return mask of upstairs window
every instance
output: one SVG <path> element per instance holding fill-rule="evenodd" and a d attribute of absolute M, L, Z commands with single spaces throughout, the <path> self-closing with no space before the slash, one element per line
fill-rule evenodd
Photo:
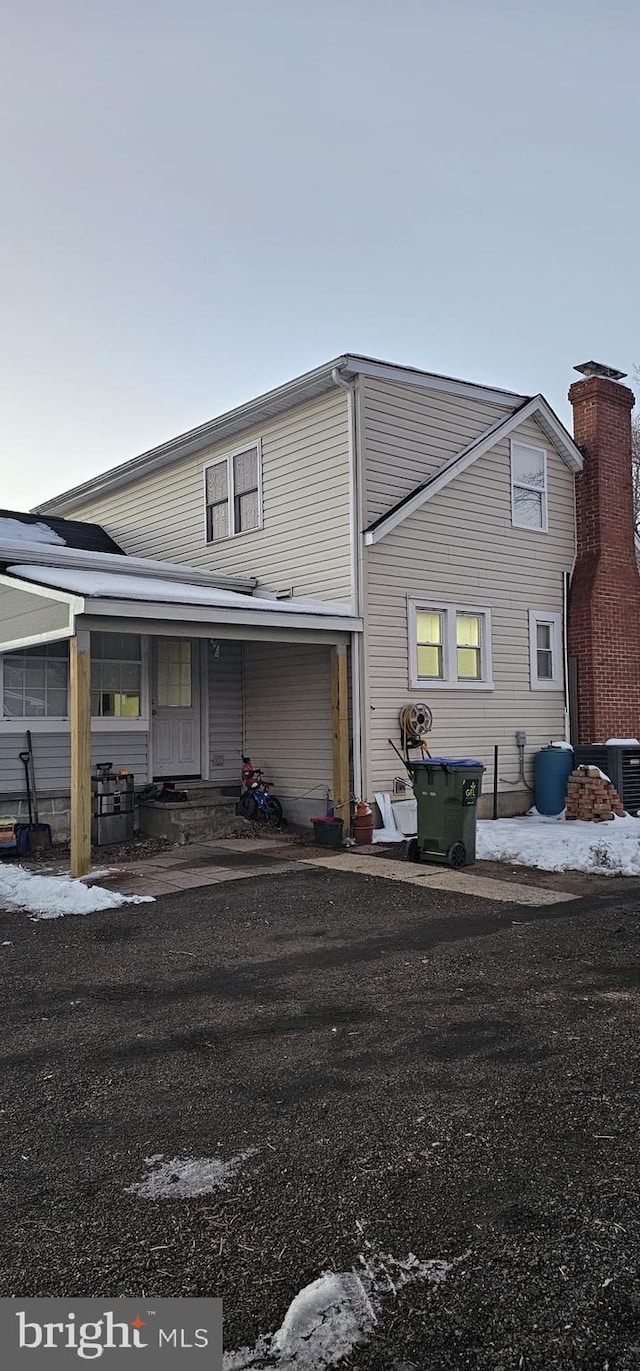
<path fill-rule="evenodd" d="M 547 453 L 544 449 L 512 441 L 511 451 L 512 523 L 514 527 L 532 530 L 547 531 Z"/>
<path fill-rule="evenodd" d="M 260 443 L 220 459 L 205 468 L 206 542 L 217 542 L 239 534 L 258 529 L 262 523 L 261 474 L 261 458 Z"/>

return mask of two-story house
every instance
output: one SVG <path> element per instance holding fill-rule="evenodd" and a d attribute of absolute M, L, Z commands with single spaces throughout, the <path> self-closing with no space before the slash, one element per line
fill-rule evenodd
<path fill-rule="evenodd" d="M 41 505 L 19 530 L 0 517 L 0 649 L 4 651 L 4 691 L 0 712 L 0 798 L 17 796 L 24 729 L 30 726 L 38 756 L 40 790 L 63 806 L 70 789 L 70 747 L 86 758 L 88 744 L 74 739 L 73 709 L 82 734 L 82 690 L 90 700 L 93 752 L 134 769 L 139 784 L 157 777 L 198 777 L 222 784 L 237 781 L 243 751 L 267 770 L 291 820 L 301 822 L 323 808 L 327 793 L 346 817 L 348 799 L 391 790 L 401 767 L 391 743 L 400 744 L 399 713 L 408 705 L 425 702 L 433 713 L 431 752 L 478 757 L 492 786 L 494 747 L 499 746 L 500 812 L 521 813 L 531 805 L 531 754 L 547 741 L 568 736 L 567 601 L 576 552 L 576 478 L 584 466 L 582 452 L 541 394 L 531 397 L 347 354 Z M 631 393 L 598 375 L 573 387 L 604 386 Z M 83 688 L 80 663 L 88 653 L 90 684 Z M 524 763 L 515 737 L 526 732 Z M 84 539 L 67 531 L 88 528 Z"/>

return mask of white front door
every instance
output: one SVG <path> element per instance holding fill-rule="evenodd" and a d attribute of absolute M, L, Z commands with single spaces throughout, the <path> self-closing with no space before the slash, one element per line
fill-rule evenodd
<path fill-rule="evenodd" d="M 153 727 L 153 769 L 155 778 L 198 777 L 201 773 L 200 651 L 198 640 L 174 638 L 154 638 L 152 707 Z"/>

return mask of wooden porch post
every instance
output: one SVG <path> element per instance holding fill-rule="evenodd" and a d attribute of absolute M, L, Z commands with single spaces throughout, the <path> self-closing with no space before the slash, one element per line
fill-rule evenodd
<path fill-rule="evenodd" d="M 88 631 L 81 630 L 70 641 L 70 720 L 71 742 L 71 876 L 76 877 L 85 875 L 90 871 L 91 855 L 91 706 L 90 683 L 90 636 Z"/>
<path fill-rule="evenodd" d="M 333 806 L 336 817 L 344 820 L 343 832 L 346 837 L 350 831 L 350 790 L 349 757 L 348 684 L 347 657 L 346 646 L 335 646 L 331 652 L 331 686 L 333 761 Z"/>

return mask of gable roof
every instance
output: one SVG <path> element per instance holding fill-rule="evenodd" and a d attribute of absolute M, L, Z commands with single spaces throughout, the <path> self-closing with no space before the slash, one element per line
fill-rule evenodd
<path fill-rule="evenodd" d="M 509 392 L 413 368 L 385 362 L 356 354 L 344 354 L 248 402 L 131 459 L 37 506 L 36 513 L 67 512 L 88 499 L 94 499 L 190 456 L 205 452 L 215 444 L 234 439 L 239 435 L 298 406 L 335 391 L 335 374 L 350 377 L 361 375 L 426 389 L 464 396 L 503 406 L 520 404 L 525 397 Z"/>
<path fill-rule="evenodd" d="M 365 544 L 372 545 L 377 543 L 488 451 L 528 419 L 535 418 L 571 471 L 579 473 L 583 465 L 582 453 L 542 395 L 538 395 L 521 403 L 509 416 L 498 420 L 388 511 L 373 522 L 365 532 Z"/>

